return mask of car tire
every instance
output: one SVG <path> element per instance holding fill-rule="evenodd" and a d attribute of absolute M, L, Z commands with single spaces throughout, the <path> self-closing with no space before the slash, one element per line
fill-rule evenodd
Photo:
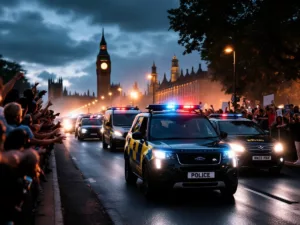
<path fill-rule="evenodd" d="M 102 145 L 103 149 L 108 149 L 108 145 L 105 141 L 104 134 L 102 137 Z"/>
<path fill-rule="evenodd" d="M 281 173 L 281 168 L 279 167 L 274 167 L 276 168 L 271 168 L 269 169 L 269 173 L 274 176 L 279 176 Z"/>
<path fill-rule="evenodd" d="M 236 193 L 237 189 L 238 186 L 236 185 L 233 186 L 229 185 L 231 186 L 226 186 L 226 187 L 221 189 L 220 191 L 222 195 L 222 196 L 227 198 L 228 196 L 229 198 L 234 197 L 232 196 Z"/>
<path fill-rule="evenodd" d="M 78 135 L 77 137 L 78 141 L 83 141 L 83 139 Z"/>
<path fill-rule="evenodd" d="M 138 177 L 133 173 L 131 168 L 129 159 L 127 158 L 125 158 L 125 167 L 124 165 L 125 172 L 124 170 L 125 174 L 125 177 L 126 183 L 132 185 L 136 184 Z"/>
<path fill-rule="evenodd" d="M 143 193 L 145 197 L 150 199 L 150 198 L 154 197 L 156 192 L 157 192 L 157 189 L 154 184 L 150 177 L 149 170 L 149 168 L 147 164 L 145 163 L 143 167 Z"/>

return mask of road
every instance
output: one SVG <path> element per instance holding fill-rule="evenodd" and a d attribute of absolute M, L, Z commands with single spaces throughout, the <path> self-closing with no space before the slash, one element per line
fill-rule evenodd
<path fill-rule="evenodd" d="M 181 190 L 175 190 L 157 200 L 152 201 L 145 199 L 141 191 L 141 181 L 138 182 L 136 187 L 127 186 L 124 179 L 124 161 L 122 152 L 112 152 L 102 149 L 102 142 L 96 141 L 90 141 L 80 142 L 74 139 L 73 135 L 69 135 L 65 142 L 65 146 L 70 153 L 74 162 L 83 175 L 86 180 L 91 186 L 116 224 L 140 225 L 144 224 L 165 225 L 219 224 L 221 225 L 228 224 L 299 224 L 300 218 L 300 175 L 287 168 L 284 169 L 279 177 L 272 177 L 266 172 L 258 172 L 249 174 L 245 174 L 240 177 L 239 188 L 232 201 L 224 201 L 218 192 L 200 192 Z"/>

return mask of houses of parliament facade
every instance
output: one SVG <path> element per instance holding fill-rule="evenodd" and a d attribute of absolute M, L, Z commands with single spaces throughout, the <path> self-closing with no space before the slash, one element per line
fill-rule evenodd
<path fill-rule="evenodd" d="M 186 68 L 185 74 L 182 68 L 180 70 L 179 61 L 175 55 L 174 55 L 171 62 L 170 78 L 168 80 L 166 73 L 165 73 L 161 82 L 158 79 L 157 66 L 153 63 L 151 74 L 151 81 L 148 87 L 148 95 L 153 95 L 153 90 L 155 95 L 154 99 L 155 103 L 166 103 L 172 101 L 181 104 L 198 104 L 201 102 L 208 105 L 208 108 L 212 104 L 217 107 L 221 107 L 222 102 L 228 102 L 232 96 L 225 94 L 222 90 L 222 85 L 218 82 L 212 81 L 210 71 L 203 71 L 200 64 L 196 71 L 193 66 L 190 71 Z"/>

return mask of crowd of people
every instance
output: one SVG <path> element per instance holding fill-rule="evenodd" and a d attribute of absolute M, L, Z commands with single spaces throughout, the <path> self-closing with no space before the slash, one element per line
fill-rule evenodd
<path fill-rule="evenodd" d="M 41 182 L 47 182 L 46 174 L 52 171 L 49 163 L 50 155 L 55 143 L 61 143 L 65 138 L 60 132 L 60 123 L 55 123 L 55 118 L 60 115 L 49 108 L 52 104 L 50 100 L 43 108 L 43 102 L 42 98 L 47 91 L 37 91 L 38 83 L 21 93 L 13 87 L 18 80 L 24 79 L 24 73 L 17 73 L 14 78 L 4 85 L 0 79 L 0 177 L 1 181 L 0 190 L 0 224 L 31 224 L 35 210 L 43 193 Z"/>
<path fill-rule="evenodd" d="M 230 109 L 230 102 L 228 107 L 224 109 L 215 110 L 213 106 L 211 105 L 210 109 L 206 109 L 202 111 L 204 115 L 208 116 L 214 113 L 234 113 L 234 112 L 242 114 L 242 117 L 253 121 L 259 125 L 264 131 L 268 131 L 273 138 L 276 139 L 284 144 L 286 150 L 287 156 L 290 160 L 297 159 L 293 164 L 300 165 L 300 115 L 299 106 L 288 104 L 282 107 L 276 106 L 274 102 L 266 107 L 257 106 L 253 108 L 249 107 L 245 102 L 242 106 L 237 106 L 235 111 L 232 106 Z"/>

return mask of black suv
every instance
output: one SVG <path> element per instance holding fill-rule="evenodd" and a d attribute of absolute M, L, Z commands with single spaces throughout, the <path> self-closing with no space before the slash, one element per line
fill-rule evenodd
<path fill-rule="evenodd" d="M 237 191 L 238 181 L 237 162 L 234 153 L 226 143 L 221 142 L 221 139 L 207 118 L 198 114 L 200 106 L 164 105 L 151 105 L 147 108 L 150 112 L 137 114 L 132 126 L 127 135 L 124 154 L 125 164 L 125 178 L 128 183 L 135 184 L 138 177 L 143 180 L 144 192 L 145 196 L 150 196 L 159 190 L 166 190 L 174 187 L 189 188 L 200 188 L 219 189 L 225 196 L 231 196 Z M 223 138 L 227 135 L 222 132 Z"/>
<path fill-rule="evenodd" d="M 238 162 L 240 168 L 246 167 L 250 168 L 263 169 L 269 169 L 270 173 L 276 175 L 280 174 L 280 172 L 284 164 L 284 148 L 283 144 L 278 141 L 274 139 L 269 135 L 267 131 L 262 130 L 256 123 L 250 120 L 243 118 L 241 114 L 210 114 L 210 120 L 213 124 L 218 132 L 226 132 L 229 136 L 225 139 L 229 144 L 237 156 Z"/>
<path fill-rule="evenodd" d="M 102 120 L 98 118 L 90 117 L 92 118 L 83 118 L 79 124 L 77 134 L 78 140 L 81 141 L 87 138 L 93 138 L 102 139 L 101 131 L 102 125 Z"/>

